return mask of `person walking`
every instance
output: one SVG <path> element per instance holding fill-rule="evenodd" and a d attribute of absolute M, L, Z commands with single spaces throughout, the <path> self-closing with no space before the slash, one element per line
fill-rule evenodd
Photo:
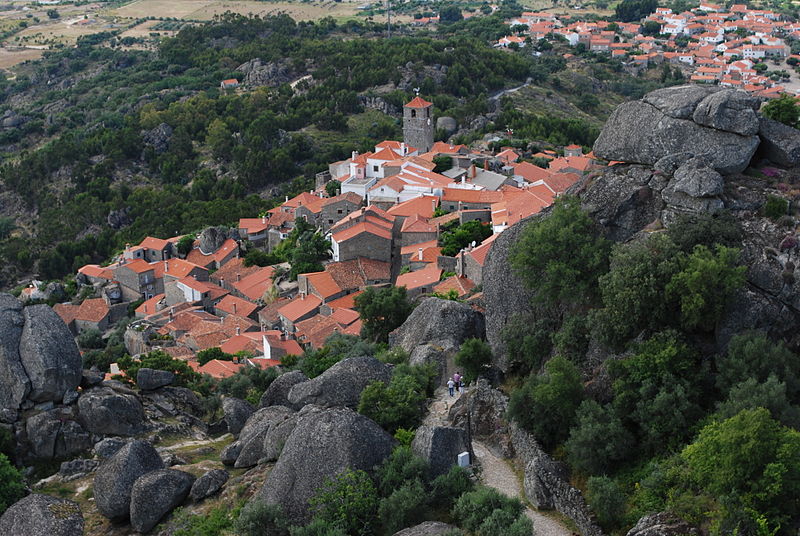
<path fill-rule="evenodd" d="M 455 383 L 453 377 L 452 377 L 448 380 L 447 385 L 449 392 L 450 397 L 454 397 L 454 391 Z"/>
<path fill-rule="evenodd" d="M 453 379 L 455 386 L 460 395 L 461 391 L 461 384 L 462 378 L 458 371 L 453 375 L 452 379 Z"/>

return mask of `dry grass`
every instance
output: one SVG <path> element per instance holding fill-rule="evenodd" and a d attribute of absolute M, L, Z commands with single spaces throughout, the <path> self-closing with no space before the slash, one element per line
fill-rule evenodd
<path fill-rule="evenodd" d="M 338 2 L 328 1 L 308 3 L 292 2 L 259 2 L 243 0 L 236 1 L 202 0 L 135 0 L 134 2 L 113 10 L 109 13 L 120 17 L 135 18 L 148 16 L 163 17 L 172 17 L 189 20 L 210 20 L 215 16 L 229 11 L 245 15 L 250 14 L 261 16 L 285 12 L 297 20 L 314 20 L 330 16 L 336 18 L 346 18 L 355 16 L 358 12 L 357 7 L 362 3 L 354 0 Z"/>
<path fill-rule="evenodd" d="M 23 48 L 19 49 L 13 48 L 0 48 L 0 69 L 8 69 L 17 65 L 25 61 L 39 59 L 43 54 L 45 50 L 39 49 Z"/>

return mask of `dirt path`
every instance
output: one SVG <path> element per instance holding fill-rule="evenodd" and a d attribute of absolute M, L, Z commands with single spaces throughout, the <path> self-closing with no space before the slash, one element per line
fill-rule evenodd
<path fill-rule="evenodd" d="M 495 455 L 481 441 L 473 440 L 472 445 L 475 456 L 481 467 L 480 479 L 482 483 L 497 490 L 507 496 L 520 499 L 525 503 L 525 499 L 520 480 L 508 461 Z M 526 506 L 525 514 L 534 524 L 534 536 L 572 536 L 573 532 L 562 523 L 556 519 L 549 517 L 534 509 Z M 423 424 L 434 426 L 445 426 L 449 424 L 447 418 L 449 410 L 461 394 L 450 398 L 446 388 L 438 388 L 435 397 L 429 407 L 429 412 Z"/>

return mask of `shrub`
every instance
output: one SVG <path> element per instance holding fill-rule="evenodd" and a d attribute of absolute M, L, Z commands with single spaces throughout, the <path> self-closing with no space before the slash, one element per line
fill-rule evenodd
<path fill-rule="evenodd" d="M 242 509 L 238 518 L 235 522 L 233 527 L 237 535 L 244 536 L 288 536 L 288 522 L 280 506 L 265 503 L 255 498 Z"/>
<path fill-rule="evenodd" d="M 224 352 L 218 347 L 213 347 L 203 350 L 199 351 L 196 356 L 198 362 L 201 366 L 207 363 L 212 360 L 232 361 L 234 356 L 232 354 L 228 354 Z"/>
<path fill-rule="evenodd" d="M 605 529 L 609 530 L 618 526 L 622 520 L 625 509 L 626 501 L 626 497 L 615 481 L 610 478 L 603 476 L 598 477 L 592 477 L 587 481 L 588 501 L 590 506 L 596 515 L 599 522 Z"/>
<path fill-rule="evenodd" d="M 456 365 L 463 368 L 466 381 L 471 382 L 475 380 L 491 365 L 492 357 L 491 349 L 485 341 L 475 338 L 465 340 L 455 357 L 455 361 Z"/>
<path fill-rule="evenodd" d="M 587 315 L 572 314 L 565 318 L 559 331 L 552 336 L 553 343 L 556 353 L 565 357 L 576 363 L 580 363 L 583 359 L 587 351 L 590 338 Z"/>
<path fill-rule="evenodd" d="M 781 197 L 773 195 L 768 195 L 766 202 L 763 208 L 763 212 L 765 216 L 771 219 L 776 220 L 787 214 L 789 205 L 787 200 Z"/>
<path fill-rule="evenodd" d="M 290 533 L 291 536 L 349 536 L 345 530 L 335 525 L 331 525 L 323 519 L 315 517 L 306 527 L 301 527 L 291 526 Z"/>
<path fill-rule="evenodd" d="M 326 480 L 315 495 L 310 501 L 310 505 L 316 509 L 316 516 L 328 524 L 342 529 L 346 534 L 361 536 L 366 536 L 374 533 L 373 527 L 378 504 L 378 497 L 375 487 L 367 474 L 360 470 L 348 470 L 333 478 Z"/>
<path fill-rule="evenodd" d="M 410 314 L 413 308 L 407 297 L 405 287 L 391 287 L 377 290 L 369 286 L 364 292 L 355 298 L 355 304 L 363 324 L 361 335 L 365 338 L 377 342 L 387 342 L 389 333 L 401 325 Z"/>
<path fill-rule="evenodd" d="M 800 391 L 800 358 L 781 343 L 775 343 L 769 340 L 763 333 L 752 331 L 734 336 L 729 343 L 727 354 L 717 357 L 717 371 L 716 384 L 724 396 L 728 395 L 734 385 L 751 378 L 755 379 L 759 382 L 765 382 L 773 373 L 778 380 L 785 383 L 787 395 L 791 401 L 797 401 Z"/>
<path fill-rule="evenodd" d="M 21 474 L 10 462 L 8 458 L 5 454 L 0 454 L 0 516 L 9 507 L 26 495 L 26 486 Z"/>
<path fill-rule="evenodd" d="M 532 371 L 539 371 L 543 363 L 550 355 L 553 347 L 552 334 L 557 327 L 556 321 L 546 316 L 534 319 L 525 315 L 515 314 L 501 332 L 508 353 L 509 363 L 509 368 L 515 372 L 524 375 Z"/>
<path fill-rule="evenodd" d="M 102 335 L 98 329 L 88 329 L 80 333 L 77 338 L 77 342 L 80 347 L 84 349 L 100 349 L 105 348 L 106 345 L 102 338 Z"/>
<path fill-rule="evenodd" d="M 420 383 L 414 376 L 395 373 L 388 385 L 381 381 L 372 382 L 361 393 L 357 411 L 373 420 L 390 433 L 394 433 L 400 428 L 412 429 L 417 427 L 422 419 L 426 397 L 425 385 Z"/>
<path fill-rule="evenodd" d="M 463 494 L 473 490 L 474 484 L 467 469 L 457 466 L 452 466 L 448 472 L 435 478 L 431 483 L 431 499 L 433 504 L 442 508 L 450 509 L 455 501 Z"/>
<path fill-rule="evenodd" d="M 750 378 L 732 387 L 729 392 L 727 399 L 717 405 L 717 416 L 722 419 L 733 417 L 743 410 L 761 407 L 769 410 L 772 418 L 789 427 L 800 428 L 800 408 L 791 404 L 787 392 L 786 384 L 780 380 L 772 373 L 765 382 L 760 382 L 755 378 Z"/>
<path fill-rule="evenodd" d="M 376 475 L 376 479 L 378 490 L 383 497 L 389 496 L 393 490 L 397 489 L 406 483 L 418 480 L 426 483 L 429 469 L 427 462 L 422 458 L 412 453 L 410 447 L 399 446 L 394 449 L 390 457 L 385 460 L 378 469 Z"/>
<path fill-rule="evenodd" d="M 614 467 L 615 463 L 626 459 L 633 444 L 633 438 L 611 407 L 602 407 L 594 400 L 586 400 L 579 407 L 576 414 L 576 424 L 571 428 L 569 437 L 565 445 L 568 459 L 572 466 L 587 474 L 603 474 L 608 472 Z"/>
<path fill-rule="evenodd" d="M 400 445 L 405 447 L 409 447 L 413 441 L 415 436 L 415 431 L 403 428 L 398 428 L 395 433 L 394 437 Z"/>
<path fill-rule="evenodd" d="M 743 234 L 740 224 L 734 216 L 728 211 L 718 211 L 720 212 L 685 215 L 680 215 L 667 231 L 667 235 L 682 251 L 691 252 L 696 245 L 704 245 L 710 248 L 716 245 L 722 245 L 728 247 L 735 247 L 740 246 Z"/>
<path fill-rule="evenodd" d="M 426 491 L 422 483 L 418 479 L 406 483 L 392 492 L 389 496 L 381 500 L 378 510 L 378 516 L 388 534 L 392 534 L 404 528 L 422 521 L 425 511 L 427 499 Z"/>
<path fill-rule="evenodd" d="M 473 532 L 477 532 L 486 520 L 498 510 L 504 511 L 506 514 L 497 514 L 495 520 L 513 521 L 519 516 L 523 509 L 522 503 L 517 499 L 513 499 L 501 494 L 497 490 L 486 487 L 481 487 L 475 490 L 465 493 L 459 497 L 452 510 L 453 517 L 458 520 L 461 527 Z"/>
<path fill-rule="evenodd" d="M 552 448 L 565 439 L 574 420 L 576 411 L 583 398 L 583 387 L 579 372 L 572 363 L 560 356 L 556 356 L 545 365 L 545 374 L 529 378 L 523 386 L 512 393 L 508 409 L 509 416 L 525 429 L 529 431 L 547 448 Z"/>

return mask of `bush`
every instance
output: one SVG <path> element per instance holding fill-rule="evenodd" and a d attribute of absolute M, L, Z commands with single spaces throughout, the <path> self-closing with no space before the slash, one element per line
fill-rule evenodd
<path fill-rule="evenodd" d="M 317 518 L 313 518 L 311 522 L 306 527 L 291 527 L 290 532 L 290 536 L 349 536 L 345 530 L 335 525 L 331 525 L 323 519 Z"/>
<path fill-rule="evenodd" d="M 560 356 L 556 356 L 545 365 L 545 374 L 529 378 L 523 386 L 512 393 L 508 409 L 509 416 L 523 428 L 527 430 L 549 450 L 565 439 L 574 421 L 575 413 L 583 398 L 583 387 L 579 372 L 572 363 Z"/>
<path fill-rule="evenodd" d="M 9 507 L 26 495 L 26 486 L 21 474 L 10 462 L 8 458 L 5 454 L 0 454 L 0 516 Z"/>
<path fill-rule="evenodd" d="M 667 235 L 683 252 L 691 252 L 696 245 L 703 245 L 709 248 L 719 245 L 730 247 L 740 246 L 743 234 L 741 226 L 736 218 L 728 211 L 718 211 L 720 212 L 685 215 L 678 216 L 673 224 L 667 229 Z"/>
<path fill-rule="evenodd" d="M 457 466 L 453 466 L 448 472 L 435 478 L 431 484 L 431 502 L 438 507 L 443 508 L 450 509 L 455 501 L 464 494 L 473 490 L 474 484 L 467 469 Z"/>
<path fill-rule="evenodd" d="M 389 496 L 381 500 L 378 510 L 378 515 L 387 534 L 392 534 L 404 528 L 421 522 L 424 518 L 427 499 L 426 491 L 420 480 L 415 480 L 406 483 L 392 492 Z"/>
<path fill-rule="evenodd" d="M 231 354 L 224 353 L 219 347 L 212 347 L 198 352 L 196 356 L 199 365 L 204 365 L 210 361 L 213 360 L 232 361 L 234 356 Z"/>
<path fill-rule="evenodd" d="M 175 373 L 175 385 L 185 387 L 191 382 L 200 380 L 200 375 L 196 372 L 184 361 L 172 358 L 169 354 L 159 350 L 155 350 L 143 356 L 139 360 L 135 360 L 128 356 L 124 356 L 119 362 L 120 369 L 124 371 L 128 378 L 132 381 L 136 379 L 139 369 L 146 368 L 169 371 Z"/>
<path fill-rule="evenodd" d="M 716 385 L 726 398 L 734 385 L 751 378 L 761 382 L 766 382 L 770 375 L 775 375 L 778 380 L 785 383 L 787 395 L 791 401 L 796 402 L 800 394 L 800 358 L 781 343 L 775 343 L 769 340 L 763 333 L 752 331 L 734 336 L 729 342 L 727 354 L 717 357 L 717 370 Z"/>
<path fill-rule="evenodd" d="M 785 383 L 778 380 L 778 378 L 772 373 L 765 382 L 760 382 L 755 378 L 750 378 L 732 387 L 726 400 L 718 404 L 716 415 L 721 419 L 731 418 L 746 409 L 765 408 L 769 410 L 772 418 L 778 421 L 782 424 L 796 429 L 800 428 L 800 408 L 791 404 L 787 392 L 787 388 Z"/>
<path fill-rule="evenodd" d="M 377 346 L 356 336 L 339 333 L 333 333 L 325 342 L 323 347 L 315 350 L 309 349 L 300 359 L 298 365 L 301 371 L 309 378 L 313 378 L 321 374 L 338 362 L 351 357 L 372 356 L 376 351 Z"/>
<path fill-rule="evenodd" d="M 559 331 L 552 336 L 553 345 L 557 354 L 561 355 L 576 363 L 582 362 L 588 348 L 590 337 L 587 315 L 573 314 L 565 318 Z"/>
<path fill-rule="evenodd" d="M 406 483 L 418 480 L 426 483 L 429 469 L 427 462 L 422 458 L 416 455 L 411 451 L 410 447 L 398 446 L 393 451 L 390 457 L 385 460 L 378 469 L 376 473 L 376 479 L 378 490 L 383 497 L 388 497 L 394 490 L 399 488 Z"/>
<path fill-rule="evenodd" d="M 414 439 L 415 435 L 415 431 L 403 428 L 398 428 L 395 433 L 393 437 L 398 441 L 399 445 L 406 447 L 410 447 Z"/>
<path fill-rule="evenodd" d="M 477 531 L 477 536 L 494 536 L 502 534 L 504 536 L 528 536 L 533 534 L 533 524 L 525 515 L 515 514 L 511 511 L 506 509 L 499 509 L 492 512 L 490 516 L 481 524 Z"/>
<path fill-rule="evenodd" d="M 497 490 L 486 487 L 481 487 L 473 491 L 467 492 L 460 496 L 452 510 L 452 515 L 459 522 L 459 526 L 473 532 L 478 532 L 484 522 L 490 518 L 497 511 L 504 511 L 504 514 L 496 514 L 495 523 L 501 520 L 514 522 L 523 510 L 523 504 L 517 499 L 513 499 L 501 494 Z M 481 536 L 485 536 L 483 532 L 480 532 Z M 494 533 L 500 534 L 505 532 Z"/>
<path fill-rule="evenodd" d="M 773 195 L 768 195 L 766 202 L 763 208 L 763 212 L 765 216 L 773 220 L 777 220 L 788 213 L 788 208 L 789 204 L 787 200 L 781 197 Z"/>
<path fill-rule="evenodd" d="M 314 497 L 310 501 L 310 505 L 317 511 L 315 516 L 329 525 L 339 528 L 349 535 L 366 536 L 374 533 L 375 514 L 378 507 L 378 497 L 375 487 L 367 474 L 360 470 L 348 470 L 331 479 L 327 479 L 322 485 Z"/>
<path fill-rule="evenodd" d="M 519 276 L 536 294 L 536 299 L 546 305 L 562 303 L 575 305 L 593 301 L 596 294 L 598 276 L 606 272 L 608 265 L 609 242 L 600 236 L 593 221 L 581 208 L 578 198 L 566 196 L 558 199 L 548 217 L 535 220 L 527 225 L 513 248 L 510 260 L 513 267 Z"/>
<path fill-rule="evenodd" d="M 455 361 L 456 365 L 463 368 L 465 380 L 469 382 L 475 381 L 491 364 L 492 358 L 492 352 L 489 346 L 485 341 L 475 338 L 465 340 L 455 357 Z"/>
<path fill-rule="evenodd" d="M 362 391 L 357 411 L 373 420 L 386 430 L 393 434 L 400 428 L 413 429 L 419 425 L 424 413 L 430 374 L 420 377 L 403 370 L 396 369 L 388 385 L 381 381 L 372 382 Z M 422 369 L 431 370 L 425 367 L 409 367 L 412 371 Z"/>
<path fill-rule="evenodd" d="M 569 437 L 565 445 L 568 459 L 571 465 L 586 474 L 604 474 L 609 472 L 617 462 L 625 461 L 635 441 L 611 407 L 602 407 L 594 400 L 586 400 L 579 407 L 576 414 L 576 424 L 571 428 Z"/>
<path fill-rule="evenodd" d="M 102 335 L 98 329 L 89 329 L 84 331 L 83 331 L 78 335 L 77 340 L 78 345 L 83 349 L 103 349 L 106 345 L 102 338 Z"/>
<path fill-rule="evenodd" d="M 622 520 L 623 515 L 625 511 L 626 499 L 625 495 L 615 481 L 605 476 L 599 477 L 592 477 L 587 481 L 588 501 L 590 506 L 602 527 L 608 530 L 618 527 Z"/>
<path fill-rule="evenodd" d="M 501 332 L 502 337 L 507 349 L 510 369 L 518 374 L 525 375 L 533 371 L 538 372 L 546 359 L 550 356 L 553 346 L 552 334 L 557 328 L 557 323 L 552 319 L 546 316 L 533 319 L 525 315 L 515 314 Z"/>
<path fill-rule="evenodd" d="M 288 536 L 288 523 L 285 515 L 279 506 L 265 503 L 257 499 L 253 499 L 242 509 L 238 518 L 235 522 L 233 527 L 237 535 L 242 536 Z"/>
<path fill-rule="evenodd" d="M 369 340 L 377 342 L 387 342 L 389 333 L 401 325 L 410 314 L 413 308 L 407 297 L 405 287 L 391 287 L 377 290 L 372 287 L 368 287 L 365 291 L 355 298 L 355 304 L 363 324 L 361 336 Z"/>

